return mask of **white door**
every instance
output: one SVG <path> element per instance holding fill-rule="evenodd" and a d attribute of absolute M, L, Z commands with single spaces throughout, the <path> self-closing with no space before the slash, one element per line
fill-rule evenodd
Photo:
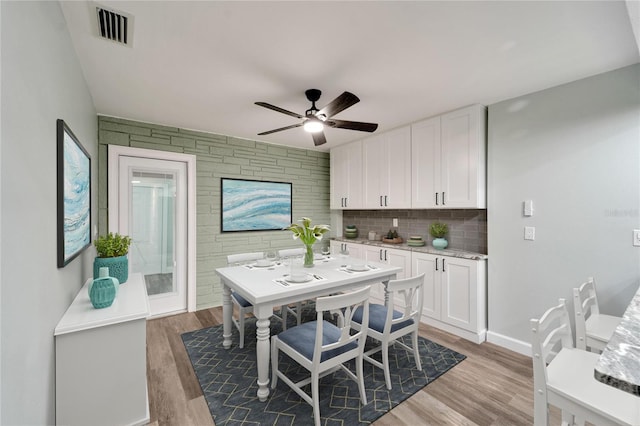
<path fill-rule="evenodd" d="M 143 157 L 135 155 L 117 155 L 116 166 L 110 163 L 109 210 L 110 231 L 128 235 L 133 239 L 129 252 L 129 273 L 141 273 L 145 281 L 152 316 L 159 316 L 195 309 L 189 301 L 188 283 L 194 274 L 189 271 L 192 266 L 189 250 L 189 212 L 188 163 L 184 161 Z"/>

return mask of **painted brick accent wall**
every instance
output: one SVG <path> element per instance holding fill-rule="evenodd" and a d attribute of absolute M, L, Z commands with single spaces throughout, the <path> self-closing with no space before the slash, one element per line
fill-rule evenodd
<path fill-rule="evenodd" d="M 487 217 L 486 210 L 477 209 L 459 210 L 381 210 L 377 211 L 367 210 L 343 210 L 343 225 L 356 225 L 359 231 L 359 238 L 367 238 L 369 231 L 386 234 L 392 227 L 392 218 L 398 218 L 397 233 L 406 241 L 411 235 L 421 235 L 429 245 L 433 239 L 428 232 L 428 228 L 431 222 L 438 220 L 449 225 L 448 248 L 464 250 L 483 254 L 487 254 Z"/>
<path fill-rule="evenodd" d="M 329 153 L 291 148 L 227 136 L 139 122 L 104 116 L 98 116 L 99 138 L 98 169 L 98 222 L 100 234 L 106 233 L 108 228 L 107 206 L 107 145 L 112 144 L 164 151 L 171 151 L 197 155 L 197 218 L 196 222 L 197 234 L 197 310 L 222 304 L 222 288 L 214 269 L 226 265 L 226 255 L 249 251 L 260 251 L 300 246 L 292 240 L 291 232 L 275 231 L 220 233 L 220 177 L 289 182 L 293 185 L 293 215 L 294 221 L 304 216 L 312 218 L 316 224 L 330 223 L 329 200 Z"/>

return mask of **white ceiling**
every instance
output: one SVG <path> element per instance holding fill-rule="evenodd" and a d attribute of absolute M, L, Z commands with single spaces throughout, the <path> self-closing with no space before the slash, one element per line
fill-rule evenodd
<path fill-rule="evenodd" d="M 106 115 L 310 149 L 314 149 L 310 135 L 298 128 L 259 137 L 256 133 L 297 123 L 295 118 L 254 105 L 254 101 L 263 101 L 303 115 L 310 105 L 303 92 L 316 87 L 324 92 L 317 106 L 322 107 L 344 91 L 354 92 L 362 101 L 334 117 L 340 119 L 379 123 L 379 132 L 473 103 L 489 104 L 640 62 L 639 53 L 625 3 L 616 1 L 490 2 L 327 2 L 99 1 L 100 5 L 135 16 L 132 48 L 98 38 L 94 2 L 62 1 L 62 9 L 98 114 Z M 368 135 L 363 132 L 328 128 L 322 150 Z"/>

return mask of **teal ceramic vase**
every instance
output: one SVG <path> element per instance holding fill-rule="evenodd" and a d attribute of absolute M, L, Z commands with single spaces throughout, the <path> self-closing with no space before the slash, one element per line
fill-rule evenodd
<path fill-rule="evenodd" d="M 99 278 L 99 271 L 101 267 L 107 267 L 109 271 L 109 276 L 117 279 L 120 284 L 124 284 L 128 278 L 128 259 L 126 255 L 122 256 L 116 257 L 97 257 L 94 259 L 93 274 L 94 279 Z"/>
<path fill-rule="evenodd" d="M 117 279 L 113 277 L 109 277 L 109 270 L 106 266 L 99 268 L 99 277 L 91 282 L 89 283 L 88 290 L 90 300 L 93 306 L 97 309 L 105 308 L 111 306 L 118 292 L 119 287 L 119 283 Z"/>
<path fill-rule="evenodd" d="M 442 238 L 434 238 L 432 242 L 433 247 L 437 249 L 444 249 L 448 246 L 448 242 L 446 239 Z"/>

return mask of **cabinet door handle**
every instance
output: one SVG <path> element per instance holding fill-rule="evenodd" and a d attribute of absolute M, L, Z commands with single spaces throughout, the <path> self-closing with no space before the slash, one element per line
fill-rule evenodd
<path fill-rule="evenodd" d="M 387 203 L 387 197 L 385 194 L 384 199 L 384 204 L 385 206 L 389 205 Z"/>
<path fill-rule="evenodd" d="M 446 272 L 445 267 L 445 258 L 442 258 L 442 272 Z"/>
<path fill-rule="evenodd" d="M 442 195 L 442 205 L 445 205 L 445 193 L 443 190 Z"/>
<path fill-rule="evenodd" d="M 438 268 L 438 258 L 435 258 L 435 269 L 436 271 L 440 270 Z"/>
<path fill-rule="evenodd" d="M 438 194 L 436 191 L 435 196 L 435 205 L 439 205 L 438 200 Z"/>
<path fill-rule="evenodd" d="M 379 252 L 379 260 L 383 261 L 381 260 L 383 260 L 382 255 L 382 251 L 384 250 L 380 249 Z"/>
<path fill-rule="evenodd" d="M 380 199 L 380 205 L 382 208 L 383 204 L 383 197 L 381 194 Z"/>
<path fill-rule="evenodd" d="M 344 207 L 348 207 L 348 199 L 346 196 L 344 199 Z"/>
<path fill-rule="evenodd" d="M 387 261 L 387 250 L 384 250 L 385 253 L 384 260 Z"/>

